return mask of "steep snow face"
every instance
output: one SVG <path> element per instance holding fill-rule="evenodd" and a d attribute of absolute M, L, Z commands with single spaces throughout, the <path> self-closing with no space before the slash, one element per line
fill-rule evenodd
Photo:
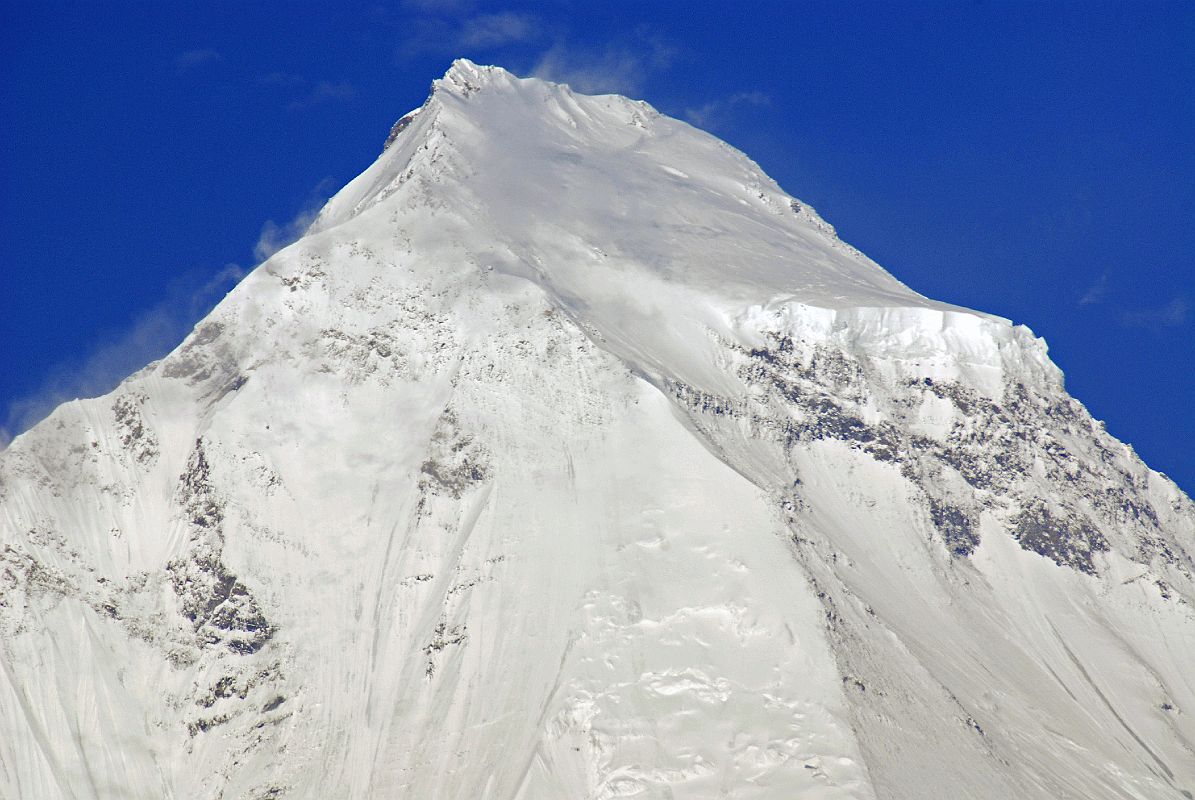
<path fill-rule="evenodd" d="M 378 160 L 330 201 L 305 237 L 260 266 L 168 357 L 131 377 L 110 396 L 67 404 L 0 455 L 0 797 L 268 798 L 469 797 L 492 798 L 1181 798 L 1195 792 L 1194 505 L 1071 400 L 1042 343 L 1022 326 L 920 297 L 835 236 L 833 229 L 726 144 L 625 97 L 585 95 L 461 60 L 392 131 Z"/>
<path fill-rule="evenodd" d="M 316 233 L 343 226 L 353 231 L 372 229 L 394 211 L 395 201 L 452 211 L 467 229 L 452 231 L 452 241 L 468 248 L 478 267 L 532 280 L 557 298 L 564 309 L 604 338 L 606 348 L 654 372 L 683 370 L 717 383 L 697 345 L 709 330 L 727 331 L 734 317 L 750 304 L 775 309 L 806 305 L 827 309 L 850 309 L 857 320 L 865 307 L 900 308 L 901 320 L 936 337 L 938 328 L 989 365 L 999 361 L 995 343 L 1016 342 L 1013 353 L 1030 353 L 1041 369 L 1053 370 L 1041 348 L 1021 346 L 1033 339 L 1026 329 L 921 297 L 837 237 L 810 207 L 788 196 L 748 158 L 712 136 L 621 96 L 581 97 L 562 85 L 516 78 L 503 70 L 460 62 L 434 85 L 433 95 L 374 164 L 328 203 L 311 230 Z M 882 314 L 870 328 L 893 330 Z"/>

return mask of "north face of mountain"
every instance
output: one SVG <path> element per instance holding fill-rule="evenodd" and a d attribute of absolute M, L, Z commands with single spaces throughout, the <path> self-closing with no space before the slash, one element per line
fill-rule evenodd
<path fill-rule="evenodd" d="M 580 95 L 565 87 L 458 60 L 420 108 L 397 121 L 375 163 L 331 199 L 305 237 L 259 266 L 171 353 L 104 397 L 67 403 L 0 455 L 0 796 L 83 798 L 806 798 L 1189 798 L 1195 790 L 1195 504 L 1089 416 L 1028 328 L 920 296 L 836 236 L 834 229 L 727 144 L 626 97 Z"/>

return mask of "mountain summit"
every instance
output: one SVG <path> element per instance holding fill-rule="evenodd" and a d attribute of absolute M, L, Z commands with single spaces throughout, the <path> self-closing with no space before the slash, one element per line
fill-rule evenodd
<path fill-rule="evenodd" d="M 920 296 L 836 236 L 833 228 L 724 142 L 642 104 L 456 61 L 422 107 L 396 122 L 377 161 L 330 200 L 305 236 L 258 267 L 175 350 L 104 397 L 65 404 L 0 455 L 0 796 L 33 798 L 488 798 L 1191 798 L 1195 788 L 1195 504 L 1088 416 L 1029 329 Z"/>

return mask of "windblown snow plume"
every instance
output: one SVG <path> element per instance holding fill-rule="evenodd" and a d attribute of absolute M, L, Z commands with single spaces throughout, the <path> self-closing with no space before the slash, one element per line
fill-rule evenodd
<path fill-rule="evenodd" d="M 1089 416 L 1028 328 L 918 296 L 848 244 L 732 147 L 645 105 L 457 61 L 419 110 L 400 119 L 377 161 L 327 203 L 304 237 L 261 264 L 167 357 L 130 377 L 110 396 L 67 403 L 0 453 L 0 793 L 5 798 L 321 799 L 330 798 L 720 798 L 1191 798 L 1195 788 L 1195 505 Z"/>

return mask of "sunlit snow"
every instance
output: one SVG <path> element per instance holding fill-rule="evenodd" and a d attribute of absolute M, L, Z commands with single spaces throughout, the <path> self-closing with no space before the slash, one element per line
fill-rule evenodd
<path fill-rule="evenodd" d="M 1021 325 L 921 297 L 847 244 L 808 206 L 785 193 L 748 158 L 714 137 L 621 96 L 582 96 L 565 87 L 458 60 L 371 167 L 330 200 L 306 236 L 257 267 L 172 354 L 129 378 L 111 396 L 68 403 L 0 454 L 0 797 L 10 798 L 479 798 L 513 800 L 576 798 L 1183 798 L 1195 791 L 1195 506 L 1070 399 L 1042 341 Z"/>

